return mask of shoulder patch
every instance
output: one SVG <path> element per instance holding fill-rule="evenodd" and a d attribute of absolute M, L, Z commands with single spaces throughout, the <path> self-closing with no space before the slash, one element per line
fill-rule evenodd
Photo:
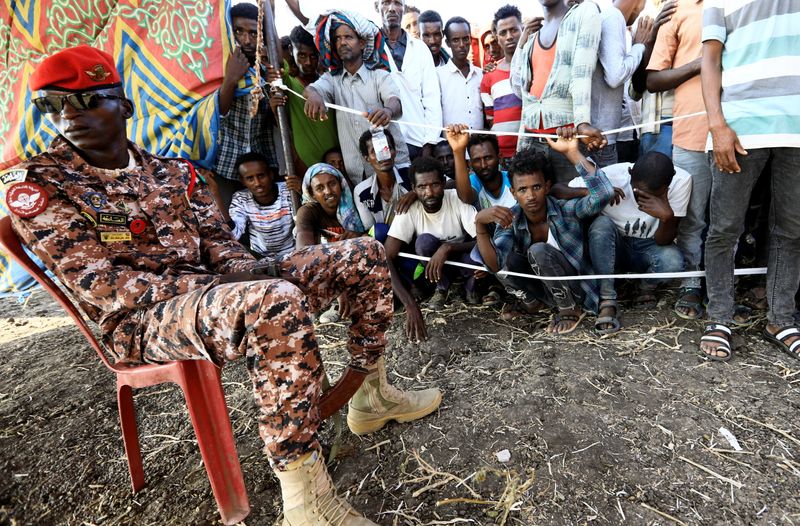
<path fill-rule="evenodd" d="M 43 212 L 47 207 L 49 200 L 46 190 L 37 184 L 28 182 L 18 182 L 10 187 L 6 195 L 6 203 L 10 212 L 22 218 L 31 218 Z"/>
<path fill-rule="evenodd" d="M 0 189 L 4 189 L 10 186 L 15 183 L 25 182 L 29 170 L 25 169 L 16 168 L 0 172 Z"/>

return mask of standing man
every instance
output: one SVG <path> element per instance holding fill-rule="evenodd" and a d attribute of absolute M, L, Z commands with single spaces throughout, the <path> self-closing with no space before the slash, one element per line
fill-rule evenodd
<path fill-rule="evenodd" d="M 439 67 L 447 63 L 450 59 L 449 54 L 442 47 L 443 35 L 443 22 L 441 17 L 438 12 L 431 10 L 427 10 L 422 13 L 419 18 L 419 29 L 421 38 L 430 51 L 434 62 L 435 67 Z"/>
<path fill-rule="evenodd" d="M 320 16 L 315 26 L 317 30 L 316 40 L 323 65 L 328 71 L 304 90 L 306 115 L 313 120 L 324 120 L 329 118 L 325 102 L 337 104 L 364 112 L 364 116 L 341 112 L 338 116 L 339 141 L 348 175 L 356 185 L 372 173 L 372 167 L 365 161 L 358 148 L 359 137 L 372 126 L 382 126 L 388 128 L 396 140 L 397 152 L 396 162 L 398 166 L 409 166 L 408 150 L 398 125 L 390 120 L 401 118 L 405 110 L 398 95 L 399 90 L 389 71 L 389 60 L 377 26 L 357 13 L 334 10 Z"/>
<path fill-rule="evenodd" d="M 727 361 L 733 356 L 730 341 L 734 310 L 734 251 L 742 230 L 751 192 L 765 164 L 772 160 L 771 232 L 767 279 L 768 321 L 763 337 L 794 358 L 800 359 L 800 332 L 793 318 L 795 310 L 794 296 L 800 282 L 800 217 L 797 212 L 800 192 L 800 87 L 794 65 L 800 61 L 800 7 L 796 3 L 776 0 L 705 0 L 703 16 L 701 83 L 713 148 L 712 185 L 710 204 L 710 223 L 705 252 L 709 301 L 708 318 L 712 323 L 706 326 L 700 345 L 701 356 L 707 359 Z"/>
<path fill-rule="evenodd" d="M 266 157 L 270 167 L 277 170 L 278 164 L 272 131 L 274 120 L 265 100 L 261 101 L 256 115 L 251 116 L 251 98 L 250 89 L 245 89 L 241 83 L 243 78 L 254 73 L 254 66 L 257 52 L 262 53 L 262 64 L 266 67 L 266 49 L 256 50 L 258 9 L 253 3 L 239 3 L 230 8 L 229 14 L 236 43 L 236 47 L 227 62 L 223 81 L 218 93 L 220 120 L 218 154 L 214 169 L 217 176 L 216 181 L 222 201 L 219 206 L 226 211 L 235 191 L 243 189 L 235 169 L 236 160 L 242 154 L 254 151 L 260 153 Z M 266 75 L 266 69 L 262 73 L 264 79 Z"/>
<path fill-rule="evenodd" d="M 660 29 L 648 67 L 647 87 L 650 92 L 662 92 L 674 89 L 674 115 L 684 115 L 704 111 L 700 72 L 703 47 L 701 40 L 703 25 L 703 0 L 678 0 L 676 11 L 671 20 Z M 684 255 L 686 271 L 700 270 L 704 244 L 703 234 L 706 229 L 706 216 L 712 181 L 711 167 L 705 149 L 708 132 L 707 118 L 701 117 L 674 121 L 672 127 L 673 163 L 692 175 L 692 193 L 686 216 L 679 225 L 677 242 Z M 701 278 L 688 278 L 683 280 L 682 288 L 674 308 L 677 315 L 686 319 L 697 319 L 703 315 L 703 296 Z"/>
<path fill-rule="evenodd" d="M 452 60 L 443 66 L 436 68 L 441 91 L 441 103 L 444 126 L 455 124 L 467 124 L 471 130 L 484 130 L 484 120 L 480 92 L 480 87 L 484 72 L 468 60 L 468 56 L 471 46 L 471 28 L 469 22 L 460 16 L 449 19 L 444 30 L 447 43 L 453 53 Z"/>
<path fill-rule="evenodd" d="M 102 341 L 118 363 L 156 363 L 197 358 L 220 364 L 245 357 L 259 411 L 259 433 L 282 490 L 284 521 L 293 524 L 369 524 L 336 492 L 325 465 L 317 435 L 320 422 L 318 406 L 324 374 L 310 314 L 344 293 L 348 298 L 352 316 L 348 347 L 354 362 L 371 371 L 351 404 L 348 422 L 356 432 L 381 428 L 385 418 L 406 421 L 421 417 L 427 407 L 434 411 L 442 398 L 438 390 L 405 393 L 387 384 L 382 355 L 392 314 L 390 281 L 384 251 L 378 242 L 363 238 L 300 251 L 259 271 L 253 258 L 233 237 L 212 198 L 187 160 L 157 158 L 126 139 L 126 120 L 133 116 L 133 105 L 126 96 L 112 56 L 86 45 L 65 50 L 42 61 L 31 77 L 32 100 L 39 112 L 46 113 L 59 133 L 45 153 L 18 165 L 19 180 L 6 194 L 14 231 L 76 299 L 85 315 L 100 326 Z"/>
<path fill-rule="evenodd" d="M 643 17 L 633 36 L 633 44 L 630 51 L 626 50 L 627 27 L 633 24 L 644 7 L 644 0 L 616 0 L 613 4 L 602 12 L 601 35 L 597 66 L 593 75 L 591 89 L 591 123 L 603 130 L 610 130 L 620 128 L 622 120 L 624 86 L 632 77 L 641 63 L 645 50 L 645 45 L 651 38 L 653 22 L 649 17 Z M 592 159 L 602 168 L 619 162 L 616 147 L 617 134 L 606 136 L 608 144 L 593 154 Z"/>
<path fill-rule="evenodd" d="M 607 142 L 600 130 L 591 124 L 591 97 L 592 77 L 597 63 L 601 29 L 600 12 L 598 6 L 592 2 L 585 2 L 568 8 L 564 0 L 539 0 L 544 10 L 544 18 L 533 19 L 527 24 L 519 43 L 522 48 L 514 54 L 511 69 L 511 84 L 515 92 L 523 101 L 522 119 L 526 132 L 554 134 L 558 127 L 566 127 L 566 138 L 575 133 L 588 136 L 581 140 L 592 149 L 602 148 Z M 556 182 L 567 182 L 573 178 L 575 168 L 562 154 L 551 150 L 545 140 L 526 137 L 519 139 L 517 149 L 534 148 L 547 156 L 554 170 Z"/>
<path fill-rule="evenodd" d="M 411 38 L 401 25 L 405 4 L 404 0 L 376 0 L 375 5 L 376 11 L 380 14 L 383 26 L 381 30 L 390 50 L 389 62 L 392 74 L 399 88 L 398 93 L 402 102 L 403 111 L 401 120 L 411 123 L 420 123 L 436 127 L 441 126 L 442 120 L 441 93 L 432 57 L 428 47 L 420 40 Z M 422 148 L 431 145 L 429 149 L 438 142 L 440 133 L 433 129 L 401 125 L 402 132 L 406 142 L 411 160 L 422 154 Z"/>
<path fill-rule="evenodd" d="M 274 113 L 279 105 L 287 106 L 291 124 L 294 150 L 300 163 L 296 163 L 296 173 L 305 173 L 308 167 L 319 162 L 327 151 L 338 146 L 338 139 L 335 114 L 330 115 L 331 118 L 322 121 L 309 119 L 304 112 L 304 101 L 295 96 L 288 96 L 276 89 L 269 102 Z M 291 32 L 292 53 L 297 69 L 297 76 L 291 73 L 287 63 L 284 67 L 281 77 L 285 85 L 301 94 L 306 87 L 318 80 L 319 53 L 315 45 L 313 37 L 301 26 L 296 26 Z M 270 80 L 273 80 L 274 71 L 270 65 Z"/>
<path fill-rule="evenodd" d="M 420 37 L 420 33 L 418 20 L 420 16 L 420 10 L 414 6 L 406 5 L 405 8 L 401 24 L 403 29 L 414 38 L 419 39 Z"/>
<path fill-rule="evenodd" d="M 520 127 L 522 108 L 522 101 L 513 91 L 510 81 L 510 66 L 522 32 L 522 16 L 520 11 L 516 6 L 506 5 L 498 10 L 494 16 L 497 38 L 504 55 L 502 60 L 498 63 L 494 71 L 485 74 L 480 86 L 486 121 L 493 132 L 518 132 Z M 517 147 L 518 137 L 511 135 L 500 135 L 498 139 L 502 166 L 507 166 Z"/>

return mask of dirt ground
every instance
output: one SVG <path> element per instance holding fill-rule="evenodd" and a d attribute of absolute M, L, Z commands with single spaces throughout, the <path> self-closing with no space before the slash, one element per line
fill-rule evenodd
<path fill-rule="evenodd" d="M 670 316 L 674 293 L 668 292 L 655 310 L 623 312 L 623 332 L 600 340 L 593 336 L 587 319 L 575 334 L 557 339 L 544 333 L 545 315 L 508 323 L 500 321 L 495 308 L 467 308 L 457 301 L 440 313 L 426 313 L 432 339 L 417 346 L 402 337 L 403 315 L 397 315 L 387 352 L 391 380 L 403 388 L 438 386 L 446 394 L 439 412 L 415 424 L 391 425 L 372 436 L 359 438 L 345 431 L 331 474 L 352 504 L 377 523 L 398 525 L 445 524 L 800 524 L 800 364 L 761 341 L 762 316 L 735 338 L 737 357 L 731 364 L 700 364 L 694 352 L 700 325 Z M 23 308 L 12 299 L 0 302 L 0 524 L 140 525 L 218 524 L 217 512 L 181 395 L 175 386 L 164 385 L 139 391 L 136 398 L 148 488 L 132 496 L 119 428 L 113 379 L 61 310 L 40 292 Z M 279 489 L 261 450 L 245 365 L 236 362 L 224 368 L 225 389 L 252 509 L 247 525 L 273 525 L 280 517 Z M 342 325 L 322 326 L 318 335 L 331 376 L 337 376 L 345 359 Z M 738 440 L 739 452 L 719 431 L 725 427 Z M 333 426 L 327 424 L 322 437 L 327 444 L 334 442 Z M 498 459 L 506 449 L 511 457 L 505 463 Z"/>

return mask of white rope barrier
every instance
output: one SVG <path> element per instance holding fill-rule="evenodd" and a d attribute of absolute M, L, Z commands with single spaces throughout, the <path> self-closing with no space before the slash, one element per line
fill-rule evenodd
<path fill-rule="evenodd" d="M 602 135 L 611 135 L 626 131 L 636 130 L 645 127 L 706 115 L 705 111 L 682 115 L 656 121 L 623 127 L 605 131 L 601 131 Z M 539 138 L 550 138 L 555 139 L 559 137 L 554 134 L 544 134 L 524 132 L 509 132 L 475 129 L 468 129 L 464 132 L 474 134 L 483 134 L 499 136 L 509 136 Z M 390 121 L 402 126 L 408 126 L 434 130 L 439 131 L 445 131 L 444 127 L 427 124 L 397 120 Z M 364 116 L 365 112 L 332 103 L 324 102 L 325 106 L 334 110 L 357 115 Z M 287 91 L 303 100 L 307 100 L 303 95 L 283 84 L 281 80 L 275 80 L 271 85 L 282 90 Z M 579 135 L 575 137 L 581 138 L 586 137 L 585 135 Z"/>
<path fill-rule="evenodd" d="M 706 271 L 690 271 L 666 273 L 642 273 L 620 274 L 577 275 L 569 276 L 541 276 L 502 270 L 495 274 L 545 281 L 575 281 L 605 279 L 669 279 L 699 277 L 706 277 Z M 753 275 L 764 275 L 768 272 L 766 267 L 756 268 L 735 269 L 734 274 L 738 276 Z M 445 261 L 446 265 L 492 273 L 487 267 L 451 261 Z M 426 262 L 432 258 L 402 252 L 397 255 L 406 258 Z"/>
<path fill-rule="evenodd" d="M 671 279 L 701 277 L 706 277 L 705 271 L 691 271 L 667 273 L 652 273 L 560 276 L 555 277 L 535 275 L 501 270 L 495 274 L 545 281 L 573 281 L 607 279 Z M 640 124 L 600 132 L 604 135 L 610 135 L 654 125 L 702 116 L 707 113 L 703 111 Z M 502 132 L 487 130 L 467 129 L 466 133 L 539 138 L 559 138 L 553 134 L 540 134 L 524 132 Z M 324 102 L 326 107 L 334 110 L 356 115 L 364 116 L 365 112 L 332 103 Z M 767 268 L 760 268 L 735 269 L 734 274 L 738 276 L 755 275 L 763 275 L 767 274 Z M 442 127 L 426 124 L 395 120 L 391 120 L 396 124 L 435 130 L 440 131 L 446 131 Z M 271 83 L 272 87 L 286 91 L 303 100 L 308 100 L 302 95 L 284 84 L 280 78 Z M 446 265 L 481 271 L 492 272 L 486 267 L 451 261 L 445 261 Z M 398 256 L 425 262 L 430 261 L 430 258 L 402 252 Z"/>

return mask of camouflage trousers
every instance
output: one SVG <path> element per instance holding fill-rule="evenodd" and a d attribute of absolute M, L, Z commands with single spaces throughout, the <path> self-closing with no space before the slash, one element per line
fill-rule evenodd
<path fill-rule="evenodd" d="M 373 365 L 382 354 L 386 342 L 385 333 L 390 324 L 393 310 L 391 283 L 382 244 L 369 238 L 359 239 L 309 247 L 298 251 L 282 262 L 283 269 L 299 280 L 299 287 L 285 280 L 271 279 L 225 284 L 206 288 L 176 297 L 145 312 L 135 344 L 144 362 L 159 362 L 188 359 L 205 359 L 220 363 L 244 357 L 253 385 L 256 402 L 260 409 L 259 430 L 272 464 L 280 468 L 319 446 L 317 432 L 320 422 L 318 404 L 324 372 L 310 313 L 323 309 L 342 293 L 346 294 L 352 311 L 348 346 L 354 364 L 364 366 Z"/>

